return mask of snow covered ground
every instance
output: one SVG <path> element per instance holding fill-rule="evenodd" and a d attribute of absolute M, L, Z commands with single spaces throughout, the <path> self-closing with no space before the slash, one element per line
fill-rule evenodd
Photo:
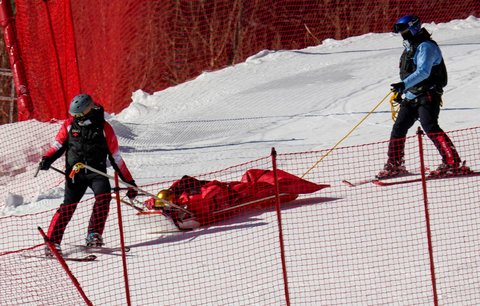
<path fill-rule="evenodd" d="M 263 51 L 251 57 L 243 63 L 217 71 L 205 73 L 191 81 L 150 95 L 141 91 L 133 92 L 131 105 L 119 114 L 112 114 L 108 117 L 119 137 L 122 154 L 139 185 L 177 179 L 186 174 L 193 176 L 221 169 L 269 155 L 273 146 L 280 153 L 328 149 L 334 145 L 388 94 L 391 83 L 398 81 L 398 60 L 403 48 L 401 37 L 392 33 L 368 34 L 339 41 L 328 39 L 318 46 L 301 50 L 279 51 Z M 35 166 L 47 144 L 52 141 L 59 123 L 41 123 L 30 121 L 0 127 L 0 142 L 3 148 L 12 148 L 11 130 L 23 128 L 36 130 L 38 134 L 21 135 L 25 141 L 15 141 L 15 152 L 4 149 L 2 164 L 3 173 L 1 185 L 5 203 L 0 206 L 0 216 L 53 210 L 62 200 L 62 181 L 43 181 L 44 172 L 34 179 Z M 449 82 L 444 95 L 444 105 L 440 117 L 440 125 L 445 131 L 478 126 L 480 79 L 480 19 L 471 17 L 465 20 L 457 20 L 444 24 L 425 24 L 441 47 L 449 73 Z M 348 137 L 341 146 L 369 143 L 388 139 L 392 125 L 388 100 Z M 25 159 L 27 168 L 7 171 L 3 161 L 10 159 Z M 221 253 L 226 251 L 219 245 L 210 245 Z M 192 244 L 202 244 L 202 238 L 192 239 Z M 38 186 L 23 191 L 19 186 Z M 222 297 L 219 293 L 215 301 L 221 305 Z M 15 199 L 14 195 L 23 195 L 23 200 Z M 168 248 L 168 243 L 164 243 L 161 248 Z M 226 235 L 213 232 L 209 235 Z M 416 132 L 412 127 L 410 136 Z M 56 163 L 61 169 L 62 161 Z"/>

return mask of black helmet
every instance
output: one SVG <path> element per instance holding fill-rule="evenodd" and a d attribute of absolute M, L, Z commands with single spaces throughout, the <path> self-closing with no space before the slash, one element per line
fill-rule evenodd
<path fill-rule="evenodd" d="M 79 94 L 73 98 L 70 105 L 69 112 L 72 116 L 77 117 L 85 115 L 92 107 L 94 103 L 92 99 L 89 95 L 85 94 Z"/>

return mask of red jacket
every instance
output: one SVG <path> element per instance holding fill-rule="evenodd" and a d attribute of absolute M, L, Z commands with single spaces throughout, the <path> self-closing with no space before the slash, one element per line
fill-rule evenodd
<path fill-rule="evenodd" d="M 107 122 L 103 120 L 103 107 L 96 111 L 98 112 L 102 111 L 101 118 L 96 121 L 92 124 L 87 124 L 80 122 L 76 119 L 72 118 L 65 120 L 55 138 L 55 141 L 44 155 L 55 160 L 61 156 L 66 151 L 66 172 L 69 173 L 74 164 L 80 162 L 85 163 L 101 171 L 106 171 L 106 158 L 108 157 L 111 164 L 118 173 L 121 179 L 126 182 L 130 182 L 134 180 L 119 151 L 118 141 L 112 126 Z"/>

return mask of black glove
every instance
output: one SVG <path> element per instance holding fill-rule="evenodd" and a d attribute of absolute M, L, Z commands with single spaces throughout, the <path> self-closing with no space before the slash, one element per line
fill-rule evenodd
<path fill-rule="evenodd" d="M 43 156 L 42 159 L 39 164 L 39 169 L 42 170 L 48 170 L 53 162 L 54 160 L 50 157 Z"/>
<path fill-rule="evenodd" d="M 138 191 L 137 188 L 129 187 L 126 194 L 128 198 L 132 200 L 138 195 Z M 137 187 L 134 180 L 131 181 L 127 183 L 131 185 Z"/>
<path fill-rule="evenodd" d="M 398 83 L 393 83 L 390 85 L 392 88 L 391 90 L 394 92 L 403 93 L 404 89 L 405 91 L 405 86 L 404 82 L 400 82 Z"/>

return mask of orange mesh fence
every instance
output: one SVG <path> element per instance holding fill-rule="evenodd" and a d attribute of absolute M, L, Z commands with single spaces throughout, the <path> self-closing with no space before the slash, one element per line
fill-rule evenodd
<path fill-rule="evenodd" d="M 5 125 L 1 126 L 0 141 L 4 146 L 0 155 L 0 192 L 3 196 L 0 200 L 0 209 L 4 210 L 8 212 L 15 209 L 19 205 L 43 200 L 48 201 L 50 197 L 55 197 L 56 193 L 62 191 L 54 187 L 63 188 L 64 181 L 63 176 L 53 171 L 43 171 L 38 176 L 38 180 L 35 181 L 35 185 L 28 183 L 35 174 L 37 170 L 38 163 L 45 152 L 50 145 L 52 135 L 56 134 L 60 126 L 57 122 L 46 125 L 42 123 L 34 121 Z M 63 169 L 65 163 L 64 156 L 54 163 L 54 166 Z M 45 193 L 46 189 L 50 192 Z M 18 139 L 22 139 L 20 143 Z"/>
<path fill-rule="evenodd" d="M 58 262 L 51 260 L 39 260 L 38 256 L 43 256 L 43 248 L 39 246 L 34 248 L 22 250 L 7 254 L 0 254 L 1 279 L 0 280 L 1 296 L 0 301 L 2 305 L 83 305 L 84 301 Z"/>
<path fill-rule="evenodd" d="M 118 113 L 131 102 L 131 92 L 141 89 L 147 92 L 157 91 L 193 78 L 205 71 L 214 70 L 241 62 L 262 50 L 297 49 L 319 44 L 326 38 L 340 39 L 371 32 L 390 32 L 393 22 L 403 15 L 414 12 L 425 22 L 442 22 L 479 15 L 480 3 L 476 0 L 429 2 L 418 0 L 401 0 L 370 1 L 280 0 L 242 1 L 227 0 L 205 1 L 176 0 L 162 1 L 131 0 L 119 1 L 34 1 L 16 0 L 16 24 L 21 55 L 26 69 L 27 82 L 34 105 L 33 117 L 43 121 L 53 118 L 64 119 L 67 114 L 68 104 L 72 97 L 81 91 L 89 93 L 111 113 Z"/>
<path fill-rule="evenodd" d="M 276 155 L 277 177 L 272 176 L 272 157 L 263 158 L 215 172 L 141 187 L 144 193 L 129 205 L 121 203 L 123 234 L 129 251 L 125 253 L 126 273 L 123 268 L 119 229 L 119 217 L 114 200 L 103 236 L 106 244 L 102 249 L 86 250 L 83 246 L 94 198 L 80 202 L 66 230 L 61 246 L 65 257 L 79 257 L 91 253 L 98 256 L 92 263 L 66 261 L 93 305 L 126 305 L 127 281 L 132 305 L 223 305 L 230 304 L 253 305 L 292 305 L 323 304 L 334 305 L 357 304 L 427 304 L 472 305 L 479 299 L 478 246 L 476 239 L 480 233 L 478 189 L 480 177 L 475 174 L 464 176 L 426 180 L 426 191 L 422 188 L 419 143 L 418 135 L 406 138 L 405 163 L 411 174 L 383 181 L 395 184 L 379 186 L 370 181 L 385 161 L 388 141 L 336 149 L 309 171 L 328 150 Z M 3 218 L 0 223 L 0 231 L 8 235 L 0 249 L 1 277 L 0 298 L 24 304 L 34 301 L 39 304 L 64 305 L 67 301 L 79 301 L 79 294 L 59 268 L 59 262 L 26 255 L 42 256 L 43 245 L 28 249 L 43 243 L 36 226 L 47 228 L 54 211 Z M 179 231 L 170 219 L 162 215 L 150 198 L 166 188 L 177 191 L 172 202 L 195 212 L 195 219 L 201 226 L 189 231 Z M 463 158 L 474 171 L 479 169 L 480 127 L 447 132 Z M 422 136 L 425 166 L 433 170 L 441 161 L 440 156 L 428 137 Z M 278 216 L 275 207 L 275 191 L 278 186 L 281 211 Z M 59 279 L 59 284 L 52 287 L 43 277 Z M 28 291 L 10 287 L 22 284 L 36 290 Z M 279 217 L 284 235 L 280 235 Z"/>

